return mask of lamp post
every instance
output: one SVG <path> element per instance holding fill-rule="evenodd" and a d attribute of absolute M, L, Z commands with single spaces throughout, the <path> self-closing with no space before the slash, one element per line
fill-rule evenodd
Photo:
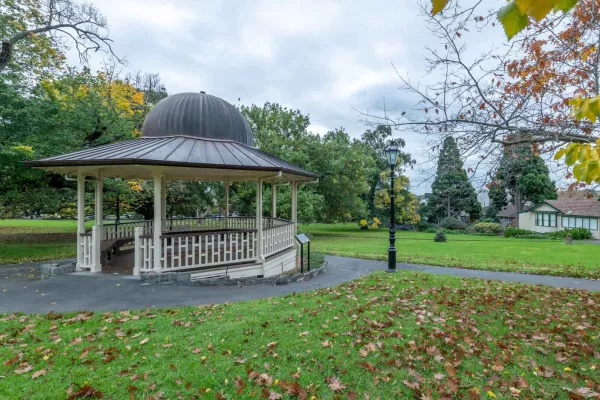
<path fill-rule="evenodd" d="M 398 147 L 394 145 L 390 145 L 386 150 L 387 161 L 391 171 L 390 178 L 390 197 L 391 205 L 390 218 L 389 241 L 390 245 L 388 249 L 388 267 L 387 272 L 396 272 L 396 259 L 395 236 L 395 191 L 394 187 L 395 171 L 398 156 L 400 151 Z"/>

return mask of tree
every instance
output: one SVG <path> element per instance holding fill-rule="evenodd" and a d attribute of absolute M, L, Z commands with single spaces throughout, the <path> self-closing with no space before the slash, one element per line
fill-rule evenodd
<path fill-rule="evenodd" d="M 0 82 L 0 86 L 7 89 L 0 92 L 0 96 L 4 101 L 0 105 L 0 130 L 0 164 L 7 172 L 0 181 L 0 197 L 3 203 L 10 204 L 13 209 L 15 204 L 11 199 L 18 195 L 20 211 L 33 211 L 47 213 L 57 213 L 56 204 L 65 204 L 54 200 L 53 189 L 56 196 L 66 196 L 65 189 L 74 190 L 75 184 L 56 174 L 49 174 L 23 166 L 21 161 L 46 157 L 121 140 L 133 138 L 136 134 L 135 128 L 143 118 L 143 95 L 132 86 L 120 79 L 114 69 L 109 69 L 93 75 L 87 68 L 81 71 L 68 67 L 62 74 L 52 79 L 44 79 L 30 91 L 26 92 L 10 84 Z M 34 199 L 47 199 L 46 203 Z M 40 198 L 38 192 L 46 195 Z"/>
<path fill-rule="evenodd" d="M 543 159 L 528 146 L 521 145 L 506 149 L 495 177 L 490 186 L 490 198 L 496 210 L 507 204 L 514 204 L 518 213 L 523 210 L 525 203 L 530 202 L 535 204 L 547 199 L 557 199 L 556 187 L 549 177 L 549 171 Z"/>
<path fill-rule="evenodd" d="M 0 57 L 0 72 L 13 60 L 19 68 L 26 68 L 27 65 L 42 68 L 59 65 L 64 57 L 61 52 L 55 49 L 65 49 L 65 43 L 68 39 L 77 51 L 82 62 L 87 62 L 90 52 L 105 51 L 116 57 L 111 46 L 111 40 L 108 35 L 108 26 L 105 18 L 96 7 L 89 3 L 78 3 L 71 0 L 32 0 L 27 2 L 10 0 L 0 0 L 0 19 L 2 46 Z"/>
<path fill-rule="evenodd" d="M 541 1 L 519 0 L 512 0 L 505 6 L 500 9 L 497 13 L 498 20 L 502 23 L 507 37 L 510 39 L 529 25 L 530 21 L 530 17 L 539 22 L 543 19 L 551 12 L 556 13 L 560 11 L 566 13 L 570 10 L 577 4 L 579 0 L 549 0 Z M 432 6 L 432 12 L 434 15 L 443 11 L 451 0 L 431 0 Z"/>
<path fill-rule="evenodd" d="M 357 218 L 367 213 L 365 199 L 368 189 L 367 176 L 374 167 L 374 159 L 365 153 L 365 146 L 361 141 L 353 139 L 341 128 L 320 136 L 307 131 L 310 121 L 309 117 L 296 110 L 291 110 L 274 103 L 267 103 L 262 107 L 254 105 L 250 107 L 241 106 L 241 112 L 247 118 L 254 132 L 256 146 L 263 150 L 321 176 L 317 184 L 302 185 L 299 191 L 299 209 L 311 210 L 314 214 L 307 216 L 308 220 L 335 221 Z M 254 204 L 252 198 L 254 191 L 250 186 L 246 187 L 240 186 L 235 195 L 245 195 L 245 204 Z M 280 193 L 285 197 L 289 188 L 283 188 Z"/>
<path fill-rule="evenodd" d="M 376 192 L 381 188 L 382 182 L 386 183 L 390 180 L 382 181 L 382 171 L 387 171 L 389 168 L 386 157 L 386 149 L 389 145 L 394 144 L 400 148 L 405 148 L 405 141 L 400 138 L 392 140 L 392 130 L 390 126 L 384 125 L 378 125 L 375 129 L 365 131 L 360 139 L 364 145 L 366 154 L 374 159 L 375 163 L 374 167 L 368 176 L 369 191 L 367 197 L 367 205 L 370 216 L 374 216 L 376 208 L 375 203 Z M 400 152 L 398 163 L 400 169 L 408 166 L 412 167 L 416 162 L 408 153 Z"/>
<path fill-rule="evenodd" d="M 477 199 L 477 195 L 465 172 L 456 143 L 452 137 L 446 137 L 439 155 L 436 177 L 432 185 L 432 194 L 428 202 L 429 215 L 438 220 L 448 217 L 454 217 L 459 218 L 464 213 L 468 214 L 471 218 L 477 218 L 481 212 L 481 207 Z"/>
<path fill-rule="evenodd" d="M 408 177 L 401 175 L 397 175 L 394 180 L 396 219 L 393 223 L 408 224 L 415 224 L 419 222 L 421 218 L 418 212 L 419 202 L 415 195 L 409 191 L 410 185 Z M 380 173 L 380 177 L 381 187 L 375 192 L 374 207 L 387 215 L 389 211 L 391 203 L 390 194 L 390 171 L 385 171 Z"/>

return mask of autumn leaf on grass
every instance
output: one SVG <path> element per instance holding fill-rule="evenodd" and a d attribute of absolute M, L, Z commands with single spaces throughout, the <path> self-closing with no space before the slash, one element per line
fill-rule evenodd
<path fill-rule="evenodd" d="M 326 380 L 327 385 L 328 383 L 329 388 L 335 392 L 342 391 L 346 388 L 346 386 L 342 384 L 340 380 L 336 377 L 331 377 Z"/>
<path fill-rule="evenodd" d="M 600 394 L 587 387 L 581 387 L 574 390 L 571 389 L 566 387 L 561 388 L 565 390 L 569 393 L 569 397 L 572 399 L 581 399 L 596 398 L 600 398 Z"/>
<path fill-rule="evenodd" d="M 31 369 L 32 371 L 32 366 L 29 364 L 25 364 L 27 365 L 21 365 L 20 368 L 17 369 L 13 372 L 16 374 L 22 374 L 30 371 Z"/>
<path fill-rule="evenodd" d="M 449 376 L 452 377 L 456 376 L 457 373 L 455 368 L 454 368 L 452 364 L 446 362 L 444 366 Z"/>
<path fill-rule="evenodd" d="M 146 338 L 140 341 L 140 345 L 142 345 L 148 342 L 149 340 L 149 338 Z"/>
<path fill-rule="evenodd" d="M 271 390 L 268 399 L 271 400 L 277 400 L 282 399 L 283 396 L 279 393 L 272 391 Z"/>
<path fill-rule="evenodd" d="M 236 394 L 240 395 L 244 390 L 245 386 L 245 382 L 240 376 L 234 378 L 234 382 L 236 387 Z"/>
<path fill-rule="evenodd" d="M 18 361 L 20 357 L 18 353 L 17 355 L 15 355 L 4 363 L 4 366 L 8 366 L 13 364 Z"/>
<path fill-rule="evenodd" d="M 103 393 L 99 391 L 88 385 L 87 385 L 80 388 L 76 392 L 71 394 L 67 399 L 68 400 L 74 400 L 80 398 L 104 398 Z"/>
<path fill-rule="evenodd" d="M 47 371 L 43 369 L 32 374 L 32 379 L 35 379 L 41 376 L 46 374 Z"/>

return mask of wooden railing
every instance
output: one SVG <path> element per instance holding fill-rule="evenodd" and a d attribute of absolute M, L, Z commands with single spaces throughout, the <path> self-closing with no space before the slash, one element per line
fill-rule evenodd
<path fill-rule="evenodd" d="M 245 262 L 256 261 L 258 256 L 257 245 L 257 232 L 253 230 L 226 230 L 228 231 L 193 232 L 178 234 L 168 234 L 161 236 L 162 253 L 161 258 L 161 271 L 169 271 L 202 267 L 208 267 Z"/>
<path fill-rule="evenodd" d="M 152 233 L 153 227 L 153 220 L 139 220 L 141 221 L 122 222 L 103 226 L 103 235 L 102 240 L 106 240 L 128 238 L 133 238 L 134 234 L 135 228 L 142 227 L 144 231 L 144 234 L 148 234 Z"/>
<path fill-rule="evenodd" d="M 258 244 L 258 230 L 251 228 L 247 229 L 238 227 L 255 226 L 255 219 L 248 217 L 229 217 L 227 223 L 223 218 L 191 218 L 171 219 L 167 221 L 172 222 L 160 237 L 160 262 L 156 266 L 154 258 L 154 238 L 145 226 L 138 226 L 134 228 L 135 250 L 134 275 L 143 272 L 164 272 L 258 261 L 259 257 Z M 263 239 L 262 256 L 267 257 L 294 246 L 294 222 L 275 218 L 263 218 Z"/>
<path fill-rule="evenodd" d="M 145 234 L 143 227 L 136 227 L 134 234 L 134 270 L 133 274 L 138 276 L 140 272 L 147 272 L 155 270 L 154 261 L 154 240 L 152 236 L 153 235 Z M 160 272 L 160 268 L 159 270 L 156 272 Z"/>
<path fill-rule="evenodd" d="M 93 263 L 93 259 L 92 232 L 88 233 L 80 233 L 80 248 L 79 259 L 78 261 L 81 268 L 90 269 Z"/>
<path fill-rule="evenodd" d="M 264 248 L 263 253 L 264 257 L 267 257 L 291 247 L 294 245 L 294 222 L 278 219 L 273 219 L 273 226 L 263 230 L 263 244 Z"/>
<path fill-rule="evenodd" d="M 79 269 L 86 269 L 92 272 L 98 272 L 101 270 L 100 253 L 100 245 L 102 232 L 98 226 L 93 226 L 91 232 L 81 233 L 80 232 L 79 243 L 80 248 L 78 252 L 78 265 Z"/>
<path fill-rule="evenodd" d="M 164 232 L 174 232 L 198 230 L 233 229 L 255 229 L 255 218 L 251 217 L 202 217 L 192 218 L 170 218 L 165 221 Z"/>

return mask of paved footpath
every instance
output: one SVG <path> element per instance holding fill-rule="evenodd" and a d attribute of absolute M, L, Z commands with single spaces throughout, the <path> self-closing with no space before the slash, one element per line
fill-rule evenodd
<path fill-rule="evenodd" d="M 0 277 L 0 313 L 12 312 L 39 313 L 85 310 L 105 310 L 138 309 L 148 307 L 166 307 L 218 303 L 247 300 L 281 295 L 331 286 L 355 279 L 372 271 L 386 269 L 386 262 L 327 256 L 328 272 L 308 281 L 275 286 L 269 285 L 242 287 L 233 286 L 211 287 L 196 287 L 172 285 L 143 285 L 135 278 L 116 275 L 79 273 L 41 280 L 29 280 L 25 277 L 15 276 Z M 398 263 L 398 269 L 425 272 L 471 278 L 478 278 L 581 289 L 600 292 L 600 281 L 509 273 L 404 264 Z"/>

